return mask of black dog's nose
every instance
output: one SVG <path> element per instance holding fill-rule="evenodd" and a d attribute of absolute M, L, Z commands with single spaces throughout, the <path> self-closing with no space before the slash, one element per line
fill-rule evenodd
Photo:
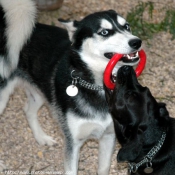
<path fill-rule="evenodd" d="M 130 66 L 121 66 L 123 67 L 119 68 L 117 75 L 117 80 L 116 78 L 117 82 L 116 80 L 117 84 L 124 84 L 129 77 L 130 77 L 132 69 L 134 69 Z"/>
<path fill-rule="evenodd" d="M 129 41 L 129 46 L 134 49 L 139 49 L 141 47 L 142 41 L 142 39 L 141 41 L 138 37 L 137 39 L 133 39 Z"/>
<path fill-rule="evenodd" d="M 131 67 L 133 66 L 125 66 L 127 65 L 123 66 L 120 68 L 121 72 L 123 72 L 125 74 L 129 74 L 133 68 Z"/>

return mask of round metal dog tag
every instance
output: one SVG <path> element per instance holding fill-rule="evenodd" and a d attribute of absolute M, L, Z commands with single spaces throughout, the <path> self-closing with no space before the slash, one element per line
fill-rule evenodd
<path fill-rule="evenodd" d="M 153 172 L 153 168 L 151 167 L 146 167 L 144 170 L 145 173 L 149 174 Z"/>
<path fill-rule="evenodd" d="M 75 85 L 71 85 L 67 87 L 66 90 L 67 95 L 72 96 L 72 97 L 77 95 L 78 93 L 78 89 Z"/>

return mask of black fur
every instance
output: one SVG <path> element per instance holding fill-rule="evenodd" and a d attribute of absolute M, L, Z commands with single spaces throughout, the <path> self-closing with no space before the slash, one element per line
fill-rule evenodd
<path fill-rule="evenodd" d="M 168 112 L 164 103 L 158 103 L 152 95 L 148 88 L 140 85 L 137 79 L 133 67 L 125 66 L 120 68 L 118 72 L 115 90 L 112 92 L 106 89 L 106 96 L 114 122 L 115 130 L 118 139 L 122 147 L 119 151 L 117 158 L 119 162 L 127 161 L 128 162 L 133 162 L 137 163 L 141 161 L 146 154 L 150 151 L 153 146 L 157 144 L 161 137 L 163 131 L 166 131 L 167 136 L 163 145 L 161 149 L 152 160 L 152 163 L 154 171 L 149 175 L 173 175 L 175 171 L 175 119 L 169 117 Z M 138 168 L 137 173 L 130 173 L 133 175 L 146 175 L 143 170 L 146 166 L 145 164 Z"/>
<path fill-rule="evenodd" d="M 5 30 L 4 30 L 6 27 L 6 23 L 4 17 L 4 12 L 1 6 L 0 8 L 0 22 L 1 20 L 0 25 L 0 55 L 5 55 L 6 57 L 7 53 L 6 46 L 6 41 Z"/>
<path fill-rule="evenodd" d="M 31 38 L 28 42 L 24 47 L 21 53 L 20 58 L 19 64 L 18 68 L 24 72 L 23 77 L 26 71 L 27 75 L 36 86 L 38 86 L 45 95 L 49 102 L 53 101 L 50 93 L 51 93 L 52 89 L 50 81 L 54 71 L 56 68 L 59 69 L 64 70 L 69 70 L 68 64 L 69 60 L 66 59 L 69 58 L 69 52 L 67 52 L 66 48 L 69 49 L 70 47 L 70 42 L 66 30 L 57 27 L 45 25 L 43 24 L 36 24 L 36 26 L 33 33 Z M 65 75 L 61 77 L 64 81 L 64 76 L 68 76 L 67 74 L 71 74 L 67 71 L 65 71 Z M 65 62 L 61 68 L 57 67 L 58 66 L 60 62 Z"/>

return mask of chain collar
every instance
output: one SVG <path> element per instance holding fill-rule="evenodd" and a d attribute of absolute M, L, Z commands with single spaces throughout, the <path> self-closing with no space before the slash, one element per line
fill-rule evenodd
<path fill-rule="evenodd" d="M 75 76 L 77 77 L 73 76 L 73 72 L 75 71 L 74 69 L 71 73 L 71 76 L 73 80 L 72 79 L 72 84 L 76 85 L 77 83 L 87 89 L 88 89 L 96 91 L 102 91 L 103 90 L 103 86 L 98 86 L 91 83 L 88 83 L 87 81 L 80 79 L 82 78 Z"/>
<path fill-rule="evenodd" d="M 159 141 L 148 153 L 140 162 L 136 163 L 133 162 L 129 163 L 128 162 L 129 169 L 129 173 L 136 173 L 138 169 L 141 165 L 146 164 L 146 169 L 145 167 L 144 172 L 148 174 L 153 172 L 152 164 L 152 160 L 153 158 L 158 152 L 161 148 L 165 140 L 166 136 L 166 132 L 163 131 L 161 139 Z"/>
<path fill-rule="evenodd" d="M 97 86 L 93 84 L 89 83 L 84 80 L 83 81 L 80 77 L 78 83 L 82 86 L 88 89 L 98 91 L 102 91 L 103 89 L 103 87 L 101 86 Z"/>

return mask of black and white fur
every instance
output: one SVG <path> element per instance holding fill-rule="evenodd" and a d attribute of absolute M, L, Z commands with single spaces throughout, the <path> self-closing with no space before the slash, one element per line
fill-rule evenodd
<path fill-rule="evenodd" d="M 13 0 L 15 1 L 7 0 L 0 0 L 0 16 L 1 24 L 0 22 L 1 28 L 0 26 L 1 33 L 0 38 L 1 42 L 0 48 L 1 46 L 0 55 L 0 74 L 2 78 L 8 78 L 11 74 L 16 68 L 18 64 L 20 52 L 32 33 L 35 22 L 36 13 L 37 13 L 34 1 L 30 0 Z"/>
<path fill-rule="evenodd" d="M 112 118 L 108 111 L 108 107 L 105 99 L 105 95 L 104 91 L 95 91 L 87 89 L 77 84 L 79 92 L 76 96 L 71 97 L 66 94 L 66 88 L 72 84 L 71 71 L 75 70 L 76 75 L 82 79 L 97 86 L 103 86 L 103 73 L 111 55 L 115 53 L 128 54 L 138 51 L 141 46 L 141 40 L 137 37 L 132 35 L 128 24 L 125 19 L 112 10 L 94 13 L 86 17 L 80 21 L 61 21 L 65 26 L 67 30 L 52 26 L 36 23 L 34 27 L 36 11 L 32 0 L 0 0 L 1 9 L 0 36 L 0 65 L 2 69 L 0 69 L 1 80 L 0 87 L 0 115 L 4 111 L 10 95 L 16 86 L 24 86 L 28 100 L 24 108 L 28 122 L 38 143 L 42 145 L 46 144 L 51 145 L 56 142 L 42 130 L 37 118 L 37 112 L 46 100 L 54 117 L 57 119 L 64 134 L 65 142 L 65 155 L 64 159 L 65 171 L 69 172 L 73 175 L 77 174 L 78 166 L 79 152 L 80 148 L 87 139 L 91 138 L 95 138 L 99 140 L 99 150 L 98 175 L 106 175 L 109 173 L 111 158 L 115 144 L 115 137 Z M 125 61 L 119 61 L 117 68 L 125 64 L 134 65 L 138 63 L 138 58 Z M 13 4 L 13 9 L 6 7 Z M 31 3 L 31 6 L 26 5 Z"/>

